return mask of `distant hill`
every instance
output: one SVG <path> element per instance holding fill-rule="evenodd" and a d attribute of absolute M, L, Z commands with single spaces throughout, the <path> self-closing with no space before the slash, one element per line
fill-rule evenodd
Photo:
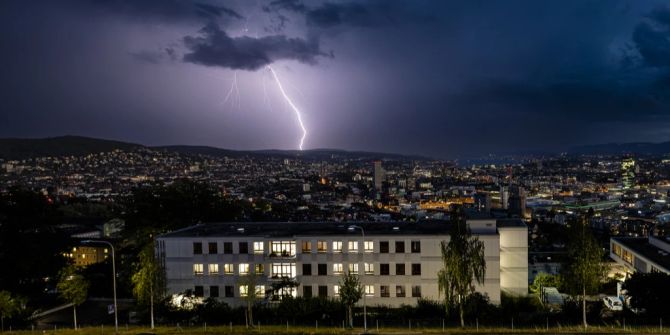
<path fill-rule="evenodd" d="M 155 149 L 177 152 L 184 154 L 194 154 L 207 155 L 215 157 L 240 157 L 244 156 L 259 157 L 299 158 L 318 160 L 327 160 L 333 158 L 366 159 L 402 159 L 425 160 L 430 159 L 422 156 L 397 154 L 389 153 L 381 153 L 357 151 L 349 151 L 337 149 L 328 149 L 294 150 L 263 150 L 241 151 L 205 146 L 172 145 L 174 146 L 166 146 L 152 147 Z"/>
<path fill-rule="evenodd" d="M 614 143 L 573 147 L 568 152 L 572 154 L 603 154 L 608 155 L 627 154 L 629 153 L 634 154 L 655 155 L 666 154 L 670 153 L 670 142 L 653 143 L 641 142 L 636 142 L 632 143 Z"/>
<path fill-rule="evenodd" d="M 402 159 L 427 160 L 428 158 L 420 156 L 411 156 L 398 154 L 340 150 L 336 149 L 317 149 L 301 151 L 297 150 L 273 150 L 239 151 L 206 146 L 199 146 L 179 145 L 147 147 L 139 144 L 77 136 L 63 136 L 39 139 L 28 139 L 12 138 L 0 139 L 0 158 L 7 159 L 21 159 L 50 156 L 79 156 L 102 152 L 108 152 L 117 149 L 129 151 L 145 148 L 174 152 L 191 155 L 206 155 L 216 157 L 241 157 L 245 156 L 258 157 L 300 158 L 318 160 L 327 160 L 333 158 L 366 159 Z"/>
<path fill-rule="evenodd" d="M 139 144 L 77 136 L 62 136 L 57 137 L 38 139 L 28 139 L 12 138 L 0 139 L 0 158 L 9 159 L 23 159 L 36 157 L 53 156 L 80 156 L 94 153 L 111 151 L 115 149 L 128 150 L 132 150 L 144 147 Z"/>

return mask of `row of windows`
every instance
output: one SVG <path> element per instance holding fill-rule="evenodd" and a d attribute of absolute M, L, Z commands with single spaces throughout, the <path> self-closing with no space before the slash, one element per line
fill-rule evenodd
<path fill-rule="evenodd" d="M 270 253 L 279 256 L 295 256 L 296 252 L 296 243 L 293 241 L 270 241 Z M 328 250 L 328 241 L 317 241 L 315 250 L 311 241 L 302 241 L 302 253 L 310 253 L 314 251 L 318 253 L 326 253 Z M 344 252 L 344 241 L 331 241 L 332 253 L 340 253 Z M 350 253 L 359 253 L 359 241 L 348 241 L 346 244 L 347 248 L 346 251 Z M 265 242 L 253 242 L 253 246 L 252 250 L 254 254 L 264 254 Z M 238 242 L 238 254 L 250 254 L 249 242 Z M 379 241 L 379 253 L 390 253 L 390 241 Z M 421 245 L 420 241 L 410 241 L 410 253 L 421 253 Z M 395 253 L 405 253 L 405 241 L 394 241 Z M 374 241 L 363 241 L 363 251 L 371 254 L 374 250 Z M 203 254 L 203 242 L 193 242 L 193 254 L 198 255 Z M 208 254 L 218 254 L 218 242 L 209 242 L 207 245 Z M 223 242 L 223 254 L 233 254 L 233 242 Z"/>
<path fill-rule="evenodd" d="M 271 263 L 271 276 L 276 277 L 290 277 L 292 278 L 296 276 L 296 267 L 295 263 Z M 314 274 L 311 263 L 304 263 L 302 266 L 302 276 L 309 276 L 315 275 L 322 276 L 328 275 L 328 264 L 323 263 L 317 264 L 316 272 Z M 248 263 L 241 263 L 237 265 L 239 275 L 246 275 L 250 274 L 253 268 L 254 274 L 264 274 L 264 264 L 256 264 L 252 265 Z M 345 267 L 345 263 L 332 263 L 332 274 L 339 275 L 344 273 Z M 381 263 L 379 266 L 379 275 L 383 276 L 390 275 L 390 271 L 391 267 L 389 263 Z M 375 275 L 375 263 L 363 263 L 363 269 L 365 274 Z M 406 263 L 395 263 L 395 275 L 406 275 Z M 219 264 L 207 264 L 208 275 L 219 275 Z M 223 274 L 228 275 L 234 275 L 234 263 L 223 264 Z M 194 275 L 204 275 L 204 264 L 197 263 L 193 265 L 193 271 Z M 421 263 L 411 263 L 411 275 L 421 275 Z M 351 263 L 345 268 L 351 273 L 359 274 L 359 263 Z"/>
<path fill-rule="evenodd" d="M 394 297 L 407 297 L 406 288 L 404 285 L 395 285 L 395 287 L 389 285 L 379 285 L 379 297 L 385 298 L 391 296 L 391 289 L 395 288 L 395 293 Z M 314 297 L 313 286 L 309 285 L 302 285 L 302 296 L 308 298 Z M 230 298 L 235 298 L 235 287 L 231 285 L 224 286 L 224 292 L 223 297 Z M 260 298 L 265 297 L 266 293 L 266 289 L 265 285 L 255 285 L 255 295 Z M 375 297 L 375 285 L 363 285 L 364 292 L 367 297 Z M 249 286 L 245 285 L 239 285 L 237 297 L 247 297 L 249 294 Z M 318 297 L 328 297 L 328 286 L 324 285 L 319 285 L 316 292 Z M 209 286 L 209 297 L 217 298 L 221 297 L 219 289 L 219 286 Z M 411 288 L 411 297 L 421 297 L 421 285 L 413 285 Z M 200 297 L 204 297 L 204 286 L 195 286 L 194 291 L 195 296 Z M 339 296 L 339 285 L 334 285 L 333 288 L 334 297 Z M 284 292 L 289 295 L 296 296 L 295 287 L 289 292 Z"/>

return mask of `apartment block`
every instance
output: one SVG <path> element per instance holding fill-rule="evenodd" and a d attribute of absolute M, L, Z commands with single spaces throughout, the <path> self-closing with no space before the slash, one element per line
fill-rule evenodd
<path fill-rule="evenodd" d="M 293 222 L 253 223 L 245 222 L 200 224 L 157 237 L 157 254 L 166 271 L 168 293 L 175 294 L 191 290 L 198 296 L 218 298 L 233 306 L 244 304 L 244 296 L 255 293 L 260 300 L 273 300 L 266 295 L 273 283 L 287 279 L 297 282 L 300 286 L 286 289 L 281 295 L 336 298 L 339 293 L 339 283 L 344 272 L 357 273 L 364 288 L 368 305 L 399 306 L 403 304 L 415 304 L 419 298 L 439 300 L 437 273 L 442 267 L 440 243 L 449 240 L 450 225 L 445 222 L 428 221 L 415 223 L 399 222 L 361 222 L 351 223 L 329 222 Z M 487 268 L 484 283 L 476 286 L 477 291 L 488 295 L 492 302 L 500 303 L 501 291 L 523 295 L 528 291 L 528 260 L 527 227 L 521 220 L 474 219 L 468 221 L 474 235 L 484 242 Z M 243 283 L 244 276 L 254 275 L 255 289 L 252 293 Z"/>

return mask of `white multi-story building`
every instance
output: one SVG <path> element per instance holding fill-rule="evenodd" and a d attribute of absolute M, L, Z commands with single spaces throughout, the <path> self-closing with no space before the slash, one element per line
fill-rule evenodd
<path fill-rule="evenodd" d="M 317 223 L 254 223 L 238 222 L 201 224 L 163 235 L 157 238 L 157 254 L 165 268 L 168 294 L 176 294 L 191 290 L 198 296 L 218 298 L 233 306 L 244 304 L 243 297 L 250 293 L 245 285 L 244 276 L 253 276 L 258 297 L 264 297 L 273 283 L 289 277 L 300 285 L 295 288 L 289 288 L 283 294 L 307 297 L 337 297 L 342 274 L 348 271 L 357 273 L 364 288 L 368 305 L 398 306 L 402 304 L 414 304 L 420 298 L 436 300 L 440 298 L 436 274 L 442 267 L 440 243 L 449 240 L 449 224 L 442 222 L 428 222 L 410 223 L 403 222 Z M 527 226 L 519 220 L 478 219 L 468 221 L 474 235 L 484 242 L 487 269 L 484 283 L 477 286 L 477 291 L 486 294 L 493 303 L 500 303 L 501 291 L 523 295 L 527 293 L 528 273 Z"/>

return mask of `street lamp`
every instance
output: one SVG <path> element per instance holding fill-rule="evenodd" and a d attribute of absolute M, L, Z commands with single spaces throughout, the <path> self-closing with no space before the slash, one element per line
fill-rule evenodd
<path fill-rule="evenodd" d="M 95 243 L 108 245 L 111 249 L 112 253 L 112 261 L 113 283 L 113 296 L 114 310 L 115 328 L 115 332 L 118 333 L 118 320 L 117 297 L 116 279 L 115 258 L 115 251 L 114 247 L 111 242 L 100 240 L 84 240 L 80 242 L 83 244 L 95 244 Z"/>
<path fill-rule="evenodd" d="M 365 289 L 365 285 L 364 284 L 363 297 L 364 319 L 364 332 L 367 333 L 367 318 L 366 303 L 366 299 L 367 293 Z M 364 230 L 361 226 L 355 225 L 350 225 L 348 228 L 349 231 L 353 231 L 357 229 L 360 229 L 362 236 L 363 241 L 362 245 L 363 249 L 365 248 L 365 235 Z M 363 269 L 363 275 L 365 275 L 365 269 Z M 365 254 L 365 250 L 362 251 L 364 251 Z"/>

